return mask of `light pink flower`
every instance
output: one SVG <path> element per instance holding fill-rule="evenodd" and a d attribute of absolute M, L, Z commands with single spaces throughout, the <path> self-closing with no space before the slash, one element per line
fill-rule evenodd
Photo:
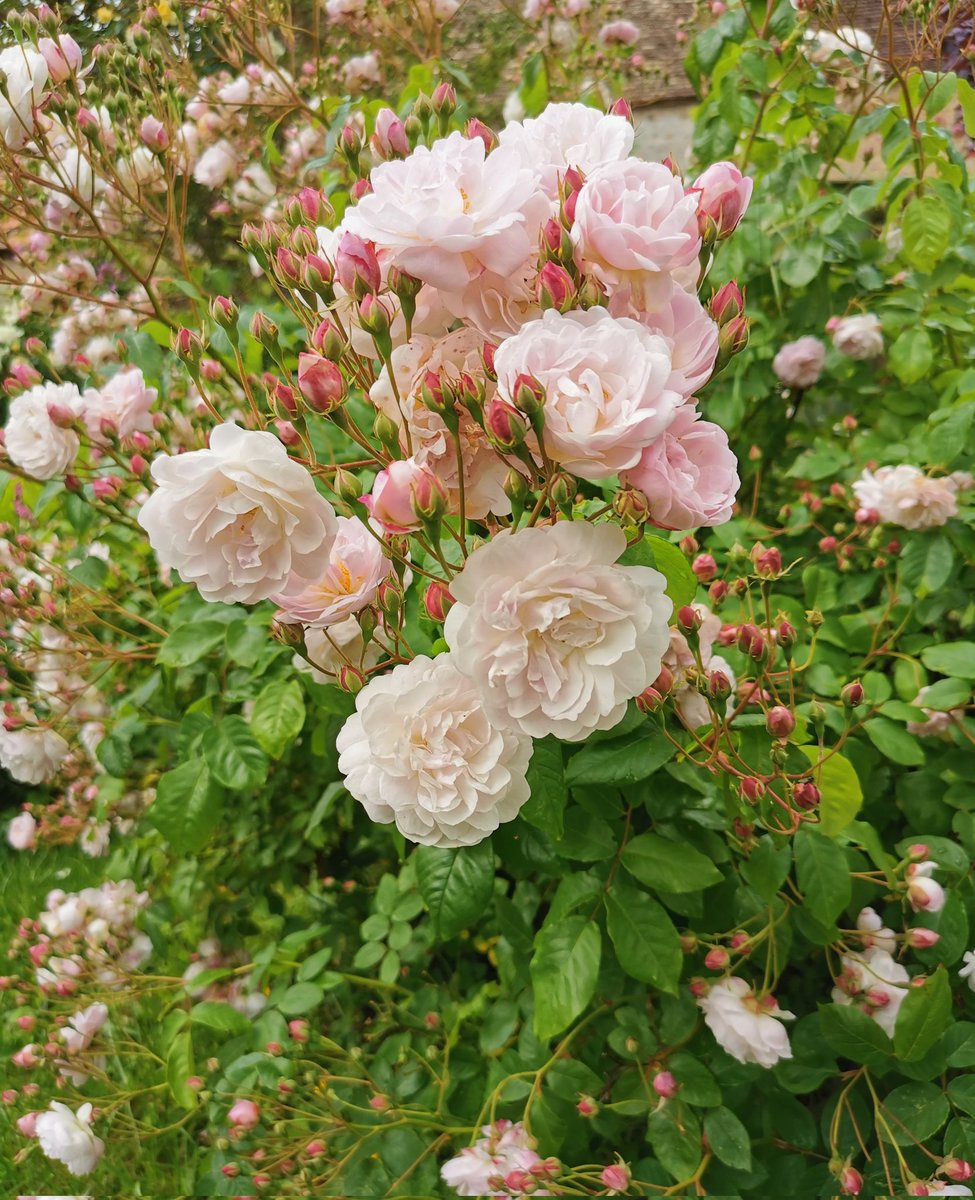
<path fill-rule="evenodd" d="M 637 465 L 642 452 L 668 427 L 684 397 L 669 388 L 671 364 L 669 344 L 630 318 L 613 318 L 606 309 L 598 307 L 564 314 L 551 309 L 500 345 L 495 357 L 499 396 L 513 403 L 520 375 L 529 375 L 539 382 L 544 392 L 544 446 L 550 458 L 581 478 L 597 480 Z"/>
<path fill-rule="evenodd" d="M 67 34 L 60 34 L 56 40 L 48 37 L 39 38 L 37 48 L 47 64 L 51 80 L 56 83 L 64 81 L 80 69 L 84 53 L 74 38 Z"/>
<path fill-rule="evenodd" d="M 939 912 L 944 906 L 946 899 L 944 888 L 930 876 L 939 865 L 931 860 L 911 865 L 907 869 L 907 898 L 915 912 L 923 911 L 934 913 Z"/>
<path fill-rule="evenodd" d="M 384 654 L 375 640 L 365 643 L 361 629 L 355 616 L 350 616 L 339 623 L 327 628 L 307 628 L 304 634 L 304 648 L 306 657 L 296 654 L 292 661 L 295 668 L 311 675 L 312 679 L 319 684 L 330 685 L 334 684 L 342 669 L 349 666 L 363 672 L 377 665 Z"/>
<path fill-rule="evenodd" d="M 600 28 L 597 39 L 605 45 L 632 45 L 639 39 L 639 27 L 629 20 L 618 20 L 607 23 Z"/>
<path fill-rule="evenodd" d="M 325 627 L 336 624 L 375 602 L 378 586 L 391 574 L 392 562 L 383 552 L 382 544 L 360 520 L 339 516 L 337 533 L 329 551 L 323 574 L 317 579 L 310 581 L 297 578 L 295 591 L 288 589 L 272 598 L 282 607 L 276 618 L 286 623 L 298 623 L 311 627 Z"/>
<path fill-rule="evenodd" d="M 779 350 L 772 361 L 772 368 L 779 380 L 787 386 L 804 390 L 814 385 L 821 376 L 825 360 L 825 345 L 815 336 L 804 336 L 796 341 L 784 344 Z"/>
<path fill-rule="evenodd" d="M 9 845 L 14 849 L 19 851 L 35 849 L 36 844 L 36 834 L 38 823 L 31 813 L 23 811 L 11 820 L 8 825 L 6 834 Z"/>
<path fill-rule="evenodd" d="M 740 481 L 737 472 L 737 459 L 729 447 L 727 435 L 718 425 L 698 419 L 699 415 L 692 407 L 685 406 L 679 409 L 670 427 L 644 451 L 637 466 L 623 474 L 623 480 L 640 490 L 650 501 L 652 523 L 664 529 L 692 529 L 701 526 L 713 527 L 730 520 Z"/>
<path fill-rule="evenodd" d="M 387 532 L 403 533 L 418 529 L 423 523 L 414 510 L 414 497 L 418 490 L 435 488 L 440 485 L 432 471 L 418 461 L 416 457 L 403 460 L 395 460 L 377 475 L 370 495 L 362 497 L 362 501 L 371 515 Z"/>
<path fill-rule="evenodd" d="M 915 720 L 906 722 L 907 731 L 916 736 L 938 737 L 944 740 L 950 740 L 952 731 L 965 716 L 965 708 L 958 708 L 947 711 L 941 711 L 928 708 L 923 705 L 924 698 L 929 689 L 922 686 L 912 704 L 920 709 L 920 713 L 925 717 L 924 721 Z"/>
<path fill-rule="evenodd" d="M 49 1158 L 63 1163 L 71 1175 L 85 1175 L 94 1170 L 105 1149 L 104 1142 L 93 1133 L 90 1127 L 93 1117 L 93 1106 L 89 1103 L 83 1104 L 74 1114 L 66 1105 L 52 1100 L 48 1110 L 39 1114 L 35 1123 L 37 1136 L 42 1152 Z"/>
<path fill-rule="evenodd" d="M 550 204 L 537 187 L 535 174 L 509 153 L 499 150 L 486 157 L 484 143 L 455 132 L 428 147 L 420 146 L 407 158 L 379 164 L 370 174 L 372 190 L 344 215 L 344 227 L 392 254 L 393 263 L 413 275 L 446 291 L 460 291 L 484 269 L 503 274 L 516 270 L 528 257 Z"/>
<path fill-rule="evenodd" d="M 842 353 L 855 360 L 866 360 L 878 357 L 884 352 L 884 341 L 880 319 L 874 314 L 868 313 L 833 319 L 826 327 L 831 333 L 834 346 Z"/>
<path fill-rule="evenodd" d="M 74 384 L 45 382 L 22 392 L 10 401 L 4 433 L 6 451 L 11 461 L 34 478 L 44 480 L 63 474 L 73 463 L 80 445 L 78 435 L 68 426 L 81 413 L 83 405 L 81 394 Z"/>
<path fill-rule="evenodd" d="M 781 1010 L 771 996 L 759 1000 L 748 983 L 742 978 L 731 976 L 711 985 L 707 993 L 698 999 L 706 1024 L 724 1050 L 739 1061 L 745 1063 L 755 1063 L 770 1069 L 780 1060 L 793 1058 L 787 1033 L 781 1021 L 795 1018 L 793 1013 Z"/>
<path fill-rule="evenodd" d="M 84 406 L 83 416 L 90 435 L 96 440 L 102 437 L 101 422 L 107 422 L 122 439 L 137 431 L 150 432 L 154 428 L 150 411 L 157 398 L 157 390 L 147 385 L 142 372 L 138 367 L 129 367 L 118 371 L 99 389 L 89 389 L 83 394 Z"/>
<path fill-rule="evenodd" d="M 900 1007 L 907 995 L 910 984 L 910 977 L 906 969 L 894 960 L 887 949 L 872 947 L 859 954 L 844 955 L 841 961 L 841 971 L 831 995 L 833 1002 L 842 1005 L 853 1005 L 871 1017 L 892 1037 Z"/>
<path fill-rule="evenodd" d="M 507 1175 L 514 1170 L 528 1170 L 542 1161 L 535 1149 L 535 1141 L 520 1123 L 513 1125 L 508 1121 L 503 1120 L 482 1128 L 482 1137 L 442 1165 L 441 1178 L 461 1197 L 486 1197 L 500 1194 L 490 1181 Z M 544 1196 L 549 1192 L 537 1191 L 533 1195 Z"/>
<path fill-rule="evenodd" d="M 571 237 L 581 260 L 611 292 L 626 290 L 637 307 L 650 309 L 655 297 L 670 294 L 667 274 L 696 264 L 701 245 L 696 196 L 686 194 L 682 183 L 665 165 L 630 158 L 620 162 L 609 163 L 593 171 L 578 194 Z"/>
<path fill-rule="evenodd" d="M 882 467 L 873 472 L 866 470 L 852 486 L 860 507 L 876 511 L 883 522 L 913 530 L 926 529 L 941 526 L 958 513 L 957 496 L 957 485 L 951 476 L 929 477 L 915 465 L 903 464 L 894 467 Z"/>
<path fill-rule="evenodd" d="M 351 57 L 344 63 L 340 71 L 340 76 L 345 87 L 352 90 L 380 82 L 381 76 L 379 59 L 374 51 Z"/>
<path fill-rule="evenodd" d="M 666 339 L 671 349 L 672 373 L 668 386 L 685 397 L 690 397 L 709 381 L 713 373 L 719 349 L 719 333 L 717 325 L 695 293 L 687 290 L 672 282 L 668 290 L 664 287 L 654 298 L 654 305 L 648 312 L 632 305 L 627 293 L 618 293 L 610 298 L 608 306 L 613 316 L 629 316 Z"/>
<path fill-rule="evenodd" d="M 237 152 L 229 141 L 222 139 L 203 151 L 196 161 L 193 170 L 193 179 L 202 186 L 215 190 L 221 188 L 238 170 L 240 165 Z"/>
<path fill-rule="evenodd" d="M 691 190 L 697 193 L 700 210 L 714 221 L 718 238 L 726 238 L 734 231 L 748 207 L 753 188 L 753 180 L 743 175 L 733 163 L 723 161 L 710 165 L 694 182 Z"/>
<path fill-rule="evenodd" d="M 108 1018 L 108 1007 L 102 1003 L 96 1003 L 74 1014 L 69 1024 L 61 1029 L 60 1033 L 69 1054 L 79 1053 L 87 1049 Z"/>

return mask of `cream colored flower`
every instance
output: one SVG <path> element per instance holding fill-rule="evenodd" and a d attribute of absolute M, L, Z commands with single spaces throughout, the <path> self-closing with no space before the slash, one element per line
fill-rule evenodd
<path fill-rule="evenodd" d="M 794 1018 L 794 1014 L 780 1009 L 773 997 L 758 998 L 749 984 L 741 978 L 732 976 L 711 985 L 706 995 L 697 999 L 706 1023 L 721 1047 L 740 1062 L 755 1063 L 769 1069 L 782 1059 L 791 1059 L 792 1053 L 787 1033 L 781 1021 Z"/>

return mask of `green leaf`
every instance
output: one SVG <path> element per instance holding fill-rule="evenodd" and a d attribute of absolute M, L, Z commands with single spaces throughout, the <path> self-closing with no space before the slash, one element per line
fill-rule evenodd
<path fill-rule="evenodd" d="M 286 1016 L 296 1016 L 303 1015 L 317 1008 L 322 1002 L 325 994 L 322 986 L 309 982 L 300 982 L 289 987 L 284 994 L 277 1006 L 280 1012 Z"/>
<path fill-rule="evenodd" d="M 305 720 L 305 706 L 301 686 L 295 681 L 276 680 L 265 686 L 256 698 L 250 718 L 250 727 L 261 748 L 273 758 L 278 759 L 300 734 Z"/>
<path fill-rule="evenodd" d="M 965 77 L 957 76 L 958 101 L 962 109 L 964 125 L 966 133 L 969 137 L 975 137 L 975 90 Z"/>
<path fill-rule="evenodd" d="M 663 737 L 658 728 L 654 725 L 639 729 L 633 733 L 617 740 L 594 742 L 586 746 L 572 757 L 566 769 L 566 781 L 570 787 L 592 784 L 625 784 L 637 782 L 650 776 L 674 756 L 676 748 Z"/>
<path fill-rule="evenodd" d="M 251 1021 L 245 1014 L 226 1003 L 215 1001 L 201 1001 L 190 1010 L 190 1022 L 224 1033 L 238 1035 L 248 1032 L 251 1027 Z"/>
<path fill-rule="evenodd" d="M 202 745 L 204 757 L 214 778 L 224 786 L 235 791 L 255 790 L 265 782 L 269 765 L 266 755 L 256 741 L 246 721 L 241 716 L 234 715 L 223 718 L 204 735 Z"/>
<path fill-rule="evenodd" d="M 806 745 L 798 748 L 810 761 L 814 769 L 814 777 L 821 794 L 819 830 L 830 837 L 835 837 L 855 819 L 863 805 L 863 794 L 859 779 L 853 765 L 838 753 L 831 753 L 819 766 L 822 753 L 819 747 Z"/>
<path fill-rule="evenodd" d="M 959 641 L 945 644 L 929 646 L 920 652 L 920 658 L 926 667 L 941 674 L 966 679 L 975 679 L 975 642 Z"/>
<path fill-rule="evenodd" d="M 904 329 L 891 345 L 888 354 L 888 364 L 893 372 L 901 382 L 908 385 L 914 383 L 928 375 L 931 370 L 934 359 L 934 347 L 930 334 L 922 327 Z"/>
<path fill-rule="evenodd" d="M 617 838 L 611 826 L 600 817 L 578 806 L 573 806 L 565 813 L 563 835 L 555 844 L 555 849 L 561 857 L 590 862 L 608 859 L 614 856 L 618 847 Z"/>
<path fill-rule="evenodd" d="M 771 835 L 762 837 L 748 859 L 743 861 L 741 868 L 742 874 L 749 884 L 767 901 L 771 901 L 782 886 L 788 876 L 792 863 L 792 849 L 789 841 L 784 841 L 782 845 L 777 846 Z"/>
<path fill-rule="evenodd" d="M 157 661 L 162 665 L 174 668 L 186 667 L 198 661 L 217 647 L 223 641 L 228 627 L 224 623 L 210 620 L 203 620 L 188 623 L 171 632 L 162 644 L 157 655 Z"/>
<path fill-rule="evenodd" d="M 490 903 L 494 879 L 494 852 L 489 838 L 474 846 L 457 849 L 445 849 L 423 846 L 418 847 L 415 856 L 418 887 L 431 916 L 437 941 L 448 940 L 475 923 Z"/>
<path fill-rule="evenodd" d="M 660 572 L 667 580 L 665 592 L 672 602 L 674 612 L 693 601 L 697 588 L 697 581 L 683 553 L 678 546 L 655 535 L 645 534 L 642 540 L 627 548 L 619 560 L 624 565 L 636 565 L 650 567 Z"/>
<path fill-rule="evenodd" d="M 923 707 L 938 711 L 946 712 L 959 707 L 965 707 L 971 698 L 972 688 L 971 683 L 958 679 L 942 679 L 928 686 L 923 699 Z"/>
<path fill-rule="evenodd" d="M 929 594 L 933 594 L 943 587 L 948 580 L 954 567 L 955 557 L 951 542 L 943 534 L 928 536 L 921 583 Z"/>
<path fill-rule="evenodd" d="M 696 1171 L 702 1158 L 701 1129 L 697 1118 L 691 1109 L 678 1101 L 673 1101 L 651 1114 L 648 1120 L 648 1138 L 655 1156 L 667 1172 L 679 1183 L 692 1177 Z"/>
<path fill-rule="evenodd" d="M 627 871 L 642 883 L 666 893 L 682 893 L 699 891 L 723 880 L 722 874 L 710 859 L 689 844 L 670 841 L 654 833 L 645 833 L 632 839 L 625 848 L 621 860 Z"/>
<path fill-rule="evenodd" d="M 906 1146 L 914 1146 L 935 1134 L 947 1120 L 949 1115 L 949 1104 L 940 1088 L 930 1083 L 910 1083 L 897 1088 L 884 1098 L 882 1102 L 886 1126 L 878 1122 L 877 1131 L 884 1140 Z"/>
<path fill-rule="evenodd" d="M 683 957 L 679 935 L 666 911 L 647 894 L 616 881 L 604 897 L 607 916 L 607 929 L 621 966 L 633 979 L 653 984 L 664 991 L 676 995 L 683 963 Z"/>
<path fill-rule="evenodd" d="M 563 831 L 563 822 L 566 799 L 566 786 L 564 777 L 562 744 L 552 736 L 535 741 L 527 776 L 531 796 L 521 808 L 519 816 L 554 840 L 561 838 Z"/>
<path fill-rule="evenodd" d="M 891 1040 L 876 1022 L 864 1012 L 851 1005 L 827 1004 L 819 1008 L 821 1028 L 826 1041 L 834 1052 L 841 1057 L 878 1069 L 891 1065 L 894 1048 Z"/>
<path fill-rule="evenodd" d="M 176 1034 L 170 1043 L 166 1058 L 166 1080 L 173 1096 L 181 1107 L 190 1110 L 197 1106 L 197 1094 L 186 1081 L 195 1075 L 191 1034 L 188 1029 Z"/>
<path fill-rule="evenodd" d="M 727 1107 L 720 1107 L 706 1113 L 703 1123 L 704 1134 L 712 1151 L 720 1161 L 733 1168 L 746 1171 L 751 1170 L 751 1152 L 750 1137 L 746 1128 L 737 1116 Z"/>
<path fill-rule="evenodd" d="M 199 759 L 194 759 L 160 776 L 157 782 L 155 799 L 147 811 L 148 820 L 167 840 L 176 854 L 194 854 L 202 849 L 219 822 L 223 811 L 223 792 L 212 780 L 207 764 Z"/>
<path fill-rule="evenodd" d="M 554 923 L 544 925 L 535 938 L 534 953 L 530 963 L 530 971 L 534 996 L 534 1030 L 539 1039 L 547 1040 L 561 1033 L 583 1012 L 595 992 L 601 955 L 601 939 L 598 925 L 585 916 L 575 915 Z"/>
<path fill-rule="evenodd" d="M 897 1056 L 904 1061 L 915 1061 L 923 1057 L 941 1036 L 951 1022 L 952 1006 L 952 993 L 946 969 L 942 965 L 921 985 L 909 988 L 898 1013 L 894 1031 L 894 1046 Z"/>
<path fill-rule="evenodd" d="M 682 1101 L 695 1106 L 711 1108 L 720 1106 L 722 1099 L 721 1089 L 711 1072 L 693 1056 L 683 1051 L 679 1051 L 667 1058 L 667 1067 L 673 1073 L 680 1084 L 680 1097 Z"/>
<path fill-rule="evenodd" d="M 903 237 L 903 255 L 910 264 L 920 271 L 930 273 L 936 267 L 947 250 L 951 240 L 952 220 L 950 210 L 944 200 L 936 195 L 929 193 L 914 199 L 905 207 L 901 221 L 901 229 Z"/>
<path fill-rule="evenodd" d="M 884 717 L 872 717 L 865 722 L 863 728 L 868 738 L 883 756 L 900 765 L 907 766 L 921 766 L 925 761 L 924 751 L 917 739 L 908 733 L 905 728 Z"/>
<path fill-rule="evenodd" d="M 975 1115 L 975 1076 L 970 1073 L 954 1079 L 949 1083 L 947 1091 L 948 1097 L 952 1105 L 971 1115 Z"/>
<path fill-rule="evenodd" d="M 806 826 L 800 829 L 794 840 L 794 849 L 799 887 L 804 894 L 806 906 L 815 918 L 825 925 L 830 925 L 851 901 L 852 885 L 845 854 L 835 842 Z"/>

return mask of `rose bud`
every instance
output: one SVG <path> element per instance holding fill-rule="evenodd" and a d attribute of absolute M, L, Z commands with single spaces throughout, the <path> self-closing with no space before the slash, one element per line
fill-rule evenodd
<path fill-rule="evenodd" d="M 853 681 L 843 687 L 841 691 L 841 700 L 845 707 L 849 708 L 853 708 L 863 703 L 864 697 L 864 690 L 862 684 L 858 681 Z"/>
<path fill-rule="evenodd" d="M 497 147 L 499 143 L 497 135 L 483 122 L 476 118 L 471 118 L 465 128 L 465 136 L 469 139 L 479 138 L 484 144 L 486 153 L 489 153 Z"/>
<path fill-rule="evenodd" d="M 685 634 L 696 632 L 703 626 L 703 615 L 691 605 L 685 605 L 678 611 L 677 618 L 677 623 L 680 628 Z"/>
<path fill-rule="evenodd" d="M 710 950 L 705 957 L 704 964 L 708 969 L 715 970 L 723 970 L 729 965 L 730 957 L 727 950 L 721 947 L 715 947 Z"/>
<path fill-rule="evenodd" d="M 524 442 L 529 431 L 528 423 L 523 415 L 511 404 L 498 397 L 494 397 L 485 407 L 483 415 L 485 431 L 490 442 L 501 454 L 509 454 L 518 449 Z"/>
<path fill-rule="evenodd" d="M 715 224 L 718 239 L 727 238 L 733 233 L 747 209 L 753 191 L 753 181 L 744 175 L 732 162 L 719 162 L 711 165 L 695 180 L 690 190 L 698 194 L 699 210 L 707 215 Z"/>
<path fill-rule="evenodd" d="M 592 1097 L 585 1095 L 581 1095 L 576 1107 L 577 1111 L 582 1117 L 587 1118 L 594 1116 L 598 1113 L 599 1109 L 598 1105 Z"/>
<path fill-rule="evenodd" d="M 429 585 L 424 595 L 424 608 L 428 615 L 435 621 L 442 624 L 454 602 L 454 598 L 450 592 L 447 584 L 439 580 L 434 580 Z"/>
<path fill-rule="evenodd" d="M 741 780 L 739 788 L 741 797 L 748 802 L 752 803 L 756 802 L 764 796 L 766 791 L 765 784 L 760 780 L 754 777 L 746 777 Z"/>
<path fill-rule="evenodd" d="M 936 931 L 920 927 L 916 927 L 906 931 L 906 941 L 909 946 L 915 949 L 930 949 L 940 941 L 940 934 Z"/>
<path fill-rule="evenodd" d="M 629 1188 L 631 1177 L 629 1168 L 624 1163 L 616 1163 L 607 1166 L 601 1171 L 600 1180 L 605 1187 L 612 1192 L 621 1193 L 626 1193 Z"/>
<path fill-rule="evenodd" d="M 554 309 L 562 314 L 568 311 L 574 306 L 576 288 L 575 283 L 564 266 L 553 261 L 544 263 L 536 282 L 536 297 L 542 310 Z"/>
<path fill-rule="evenodd" d="M 228 1114 L 228 1121 L 233 1125 L 243 1129 L 251 1129 L 260 1122 L 260 1110 L 255 1102 L 244 1099 L 236 1100 Z"/>
<path fill-rule="evenodd" d="M 310 408 L 324 415 L 332 412 L 343 404 L 347 394 L 346 382 L 338 366 L 326 357 L 307 352 L 300 352 L 298 363 L 298 389 Z"/>
<path fill-rule="evenodd" d="M 703 553 L 696 556 L 692 562 L 691 568 L 698 580 L 702 583 L 707 583 L 714 579 L 718 569 L 716 561 L 711 554 Z"/>
<path fill-rule="evenodd" d="M 678 1092 L 680 1086 L 673 1074 L 669 1071 L 661 1071 L 656 1074 L 652 1081 L 652 1086 L 655 1092 L 663 1099 L 672 1099 Z"/>
<path fill-rule="evenodd" d="M 942 1162 L 940 1170 L 946 1177 L 957 1183 L 967 1183 L 975 1173 L 972 1164 L 967 1161 L 951 1156 Z"/>
<path fill-rule="evenodd" d="M 720 327 L 726 324 L 732 319 L 743 315 L 745 304 L 744 292 L 740 289 L 736 281 L 729 281 L 714 293 L 708 306 L 713 319 Z"/>
<path fill-rule="evenodd" d="M 846 1166 L 842 1170 L 840 1174 L 839 1180 L 842 1193 L 846 1195 L 856 1196 L 860 1194 L 863 1186 L 863 1177 L 856 1169 L 850 1166 Z"/>
<path fill-rule="evenodd" d="M 806 811 L 811 811 L 819 804 L 821 797 L 820 789 L 813 783 L 809 781 L 800 781 L 794 786 L 793 796 L 798 807 Z"/>
<path fill-rule="evenodd" d="M 778 576 L 782 569 L 782 560 L 780 551 L 775 548 L 762 548 L 756 547 L 753 551 L 752 557 L 756 573 L 761 577 L 770 579 Z"/>
<path fill-rule="evenodd" d="M 342 287 L 358 301 L 368 294 L 375 294 L 381 289 L 382 273 L 374 245 L 349 232 L 345 232 L 340 239 L 336 253 L 335 264 L 337 277 Z"/>
<path fill-rule="evenodd" d="M 794 731 L 796 722 L 793 714 L 786 706 L 779 705 L 770 709 L 766 716 L 766 726 L 770 734 L 778 738 L 786 738 Z"/>
<path fill-rule="evenodd" d="M 162 122 L 150 115 L 144 118 L 140 125 L 140 137 L 144 144 L 151 150 L 158 152 L 164 151 L 168 146 L 170 142 L 169 134 Z"/>
<path fill-rule="evenodd" d="M 385 107 L 380 110 L 376 117 L 375 128 L 370 144 L 377 157 L 385 159 L 406 157 L 410 152 L 410 144 L 404 123 L 392 109 Z"/>

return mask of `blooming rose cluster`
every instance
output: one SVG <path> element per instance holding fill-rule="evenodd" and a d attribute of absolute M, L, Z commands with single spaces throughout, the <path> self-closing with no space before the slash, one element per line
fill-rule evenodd
<path fill-rule="evenodd" d="M 500 1120 L 481 1129 L 482 1137 L 442 1165 L 441 1178 L 461 1196 L 467 1197 L 536 1195 L 547 1196 L 554 1194 L 544 1189 L 544 1183 L 559 1174 L 561 1166 L 557 1159 L 542 1159 L 536 1151 L 536 1143 L 521 1123 Z"/>
<path fill-rule="evenodd" d="M 775 998 L 769 995 L 757 996 L 749 983 L 738 976 L 729 976 L 721 981 L 711 984 L 697 1002 L 704 1015 L 705 1022 L 719 1044 L 726 1052 L 742 1063 L 755 1063 L 769 1069 L 781 1060 L 793 1057 L 787 1033 L 781 1021 L 794 1019 L 794 1014 L 780 1009 Z"/>
<path fill-rule="evenodd" d="M 859 505 L 858 518 L 897 525 L 910 530 L 922 530 L 943 525 L 958 513 L 958 492 L 972 485 L 966 476 L 931 477 L 914 465 L 902 464 L 864 471 L 852 487 Z"/>

